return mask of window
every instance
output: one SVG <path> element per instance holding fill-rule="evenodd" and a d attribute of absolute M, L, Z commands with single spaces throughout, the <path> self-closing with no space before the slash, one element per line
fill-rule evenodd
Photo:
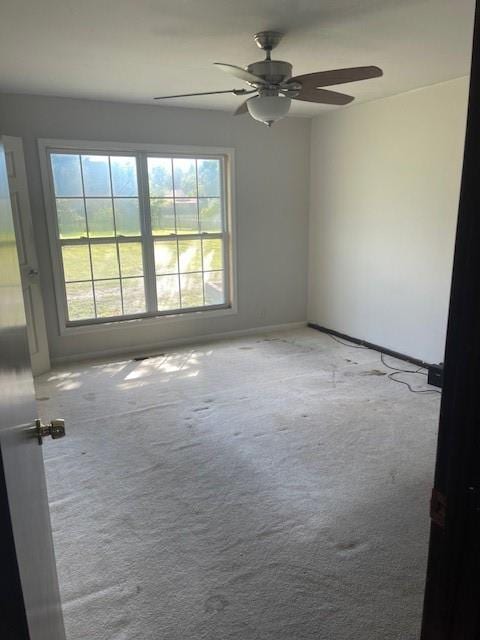
<path fill-rule="evenodd" d="M 65 325 L 69 326 L 132 318 L 219 309 L 231 306 L 229 210 L 226 204 L 228 155 L 155 153 L 142 151 L 100 151 L 76 149 L 47 148 L 47 167 L 52 204 L 52 239 L 55 245 L 57 280 Z"/>

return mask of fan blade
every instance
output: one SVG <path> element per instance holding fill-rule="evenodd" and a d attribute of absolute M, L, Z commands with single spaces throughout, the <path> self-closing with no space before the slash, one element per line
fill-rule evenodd
<path fill-rule="evenodd" d="M 248 99 L 247 99 L 237 108 L 233 115 L 240 115 L 244 114 L 248 112 L 248 107 L 247 105 Z"/>
<path fill-rule="evenodd" d="M 296 82 L 301 83 L 303 87 L 314 88 L 329 86 L 346 83 L 359 81 L 382 76 L 383 72 L 379 67 L 373 66 L 365 66 L 363 67 L 356 67 L 332 70 L 306 74 L 291 78 L 287 83 Z"/>
<path fill-rule="evenodd" d="M 344 94 L 328 90 L 311 88 L 302 88 L 300 94 L 292 99 L 340 106 L 348 104 L 354 100 L 354 97 Z"/>
<path fill-rule="evenodd" d="M 232 93 L 236 95 L 244 95 L 250 92 L 245 89 L 233 89 L 231 90 L 226 90 L 205 92 L 195 93 L 191 93 L 174 95 L 162 96 L 155 97 L 152 99 L 156 100 L 185 97 L 198 96 L 208 95 L 221 94 Z"/>
<path fill-rule="evenodd" d="M 233 76 L 244 81 L 248 83 L 255 84 L 265 84 L 264 80 L 258 76 L 255 75 L 240 67 L 233 65 L 221 63 L 214 63 L 214 65 Z"/>

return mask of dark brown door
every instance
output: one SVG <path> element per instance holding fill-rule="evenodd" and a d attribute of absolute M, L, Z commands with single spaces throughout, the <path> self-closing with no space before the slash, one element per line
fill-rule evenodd
<path fill-rule="evenodd" d="M 3 144 L 0 138 L 0 452 L 0 600 L 2 609 L 0 617 L 0 637 L 4 640 L 65 640 L 49 515 L 42 451 L 33 429 L 36 412 L 33 382 L 30 366 L 23 300 Z"/>
<path fill-rule="evenodd" d="M 480 636 L 480 369 L 480 15 L 477 1 L 470 86 L 469 107 L 455 253 L 446 348 L 444 385 L 440 418 L 429 556 L 422 630 L 422 640 L 478 640 Z"/>

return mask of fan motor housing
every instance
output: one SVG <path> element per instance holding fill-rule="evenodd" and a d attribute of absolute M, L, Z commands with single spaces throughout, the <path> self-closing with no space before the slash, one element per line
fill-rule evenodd
<path fill-rule="evenodd" d="M 288 62 L 277 60 L 262 60 L 248 65 L 247 70 L 251 73 L 260 77 L 270 84 L 280 84 L 291 78 L 292 74 L 292 65 Z"/>

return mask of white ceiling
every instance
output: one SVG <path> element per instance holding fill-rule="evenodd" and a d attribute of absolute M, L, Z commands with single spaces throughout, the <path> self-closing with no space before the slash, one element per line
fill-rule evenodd
<path fill-rule="evenodd" d="M 273 57 L 292 62 L 295 74 L 348 66 L 377 65 L 384 69 L 384 77 L 338 88 L 357 97 L 357 101 L 371 100 L 468 74 L 475 0 L 0 0 L 0 90 L 4 91 L 149 103 L 153 95 L 238 88 L 244 86 L 212 66 L 212 62 L 219 61 L 244 66 L 264 56 L 251 37 L 254 32 L 270 28 L 279 29 L 286 34 Z M 161 105 L 233 110 L 243 98 L 222 95 L 168 100 Z M 329 108 L 296 101 L 292 110 L 293 115 L 313 115 Z"/>

